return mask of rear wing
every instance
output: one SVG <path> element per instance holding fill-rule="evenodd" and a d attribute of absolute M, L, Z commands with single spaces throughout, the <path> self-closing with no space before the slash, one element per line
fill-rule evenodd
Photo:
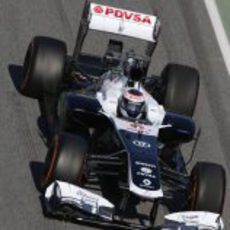
<path fill-rule="evenodd" d="M 98 31 L 111 33 L 135 38 L 147 41 L 149 43 L 149 47 L 147 53 L 148 56 L 151 56 L 158 38 L 160 30 L 160 22 L 157 16 L 146 14 L 136 12 L 113 7 L 99 4 L 91 3 L 87 0 L 85 0 L 85 4 L 77 37 L 77 39 L 73 55 L 74 59 L 77 60 L 81 50 L 82 45 L 89 29 Z"/>
<path fill-rule="evenodd" d="M 156 42 L 160 25 L 157 17 L 152 15 L 144 14 L 122 9 L 93 3 L 90 4 L 89 19 L 88 17 L 89 23 L 89 29 L 117 34 L 136 38 L 152 42 Z"/>

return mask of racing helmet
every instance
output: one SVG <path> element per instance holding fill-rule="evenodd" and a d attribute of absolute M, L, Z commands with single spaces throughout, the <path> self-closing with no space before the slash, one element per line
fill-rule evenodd
<path fill-rule="evenodd" d="M 146 103 L 144 98 L 143 93 L 138 90 L 133 88 L 129 88 L 129 89 L 124 91 L 118 102 L 118 116 L 126 118 L 139 119 L 144 119 L 144 118 L 146 114 Z"/>
<path fill-rule="evenodd" d="M 130 57 L 128 57 L 126 61 L 125 61 L 123 66 L 124 70 L 124 75 L 130 78 L 134 81 L 140 81 L 143 76 L 144 75 L 143 70 L 138 60 L 134 58 Z"/>

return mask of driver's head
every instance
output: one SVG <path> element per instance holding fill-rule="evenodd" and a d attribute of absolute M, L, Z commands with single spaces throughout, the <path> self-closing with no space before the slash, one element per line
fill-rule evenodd
<path fill-rule="evenodd" d="M 120 98 L 118 104 L 118 115 L 123 117 L 125 118 L 138 119 L 142 119 L 145 117 L 146 113 L 146 105 L 143 93 L 136 89 L 132 88 L 125 90 L 121 97 Z"/>
<path fill-rule="evenodd" d="M 134 81 L 140 81 L 143 76 L 143 70 L 141 66 L 140 65 L 139 61 L 137 59 L 130 57 L 128 57 L 126 61 L 124 63 L 124 72 L 125 76 L 129 77 L 130 78 Z"/>

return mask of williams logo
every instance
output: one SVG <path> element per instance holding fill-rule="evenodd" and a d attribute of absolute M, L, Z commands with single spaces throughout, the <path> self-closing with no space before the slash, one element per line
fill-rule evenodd
<path fill-rule="evenodd" d="M 143 141 L 138 140 L 134 140 L 132 143 L 136 146 L 142 148 L 149 148 L 152 146 L 148 143 Z"/>

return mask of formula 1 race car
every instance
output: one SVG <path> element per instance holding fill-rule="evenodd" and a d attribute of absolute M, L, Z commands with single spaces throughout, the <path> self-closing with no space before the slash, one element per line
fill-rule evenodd
<path fill-rule="evenodd" d="M 225 172 L 222 166 L 213 163 L 201 162 L 197 163 L 190 174 L 185 170 L 187 166 L 181 152 L 182 143 L 194 142 L 195 147 L 199 135 L 192 117 L 196 104 L 199 88 L 199 72 L 194 68 L 177 64 L 168 64 L 162 72 L 161 76 L 147 76 L 149 64 L 158 40 L 160 25 L 158 17 L 102 5 L 91 3 L 86 1 L 80 25 L 75 48 L 72 56 L 67 56 L 66 46 L 64 42 L 49 37 L 35 37 L 30 44 L 25 58 L 23 78 L 20 85 L 21 94 L 39 100 L 42 114 L 46 119 L 49 129 L 48 136 L 49 148 L 40 185 L 43 192 L 46 213 L 53 216 L 74 221 L 80 221 L 109 226 L 117 226 L 129 229 L 141 229 L 153 227 L 160 204 L 166 205 L 170 212 L 179 211 L 206 211 L 221 214 L 225 195 Z M 123 53 L 123 43 L 119 40 L 109 40 L 107 50 L 103 58 L 81 52 L 88 29 L 136 38 L 147 41 L 146 55 L 138 55 L 132 50 Z M 148 223 L 134 224 L 126 220 L 126 215 L 130 210 L 134 210 L 141 202 L 151 203 L 151 207 L 148 217 Z"/>

